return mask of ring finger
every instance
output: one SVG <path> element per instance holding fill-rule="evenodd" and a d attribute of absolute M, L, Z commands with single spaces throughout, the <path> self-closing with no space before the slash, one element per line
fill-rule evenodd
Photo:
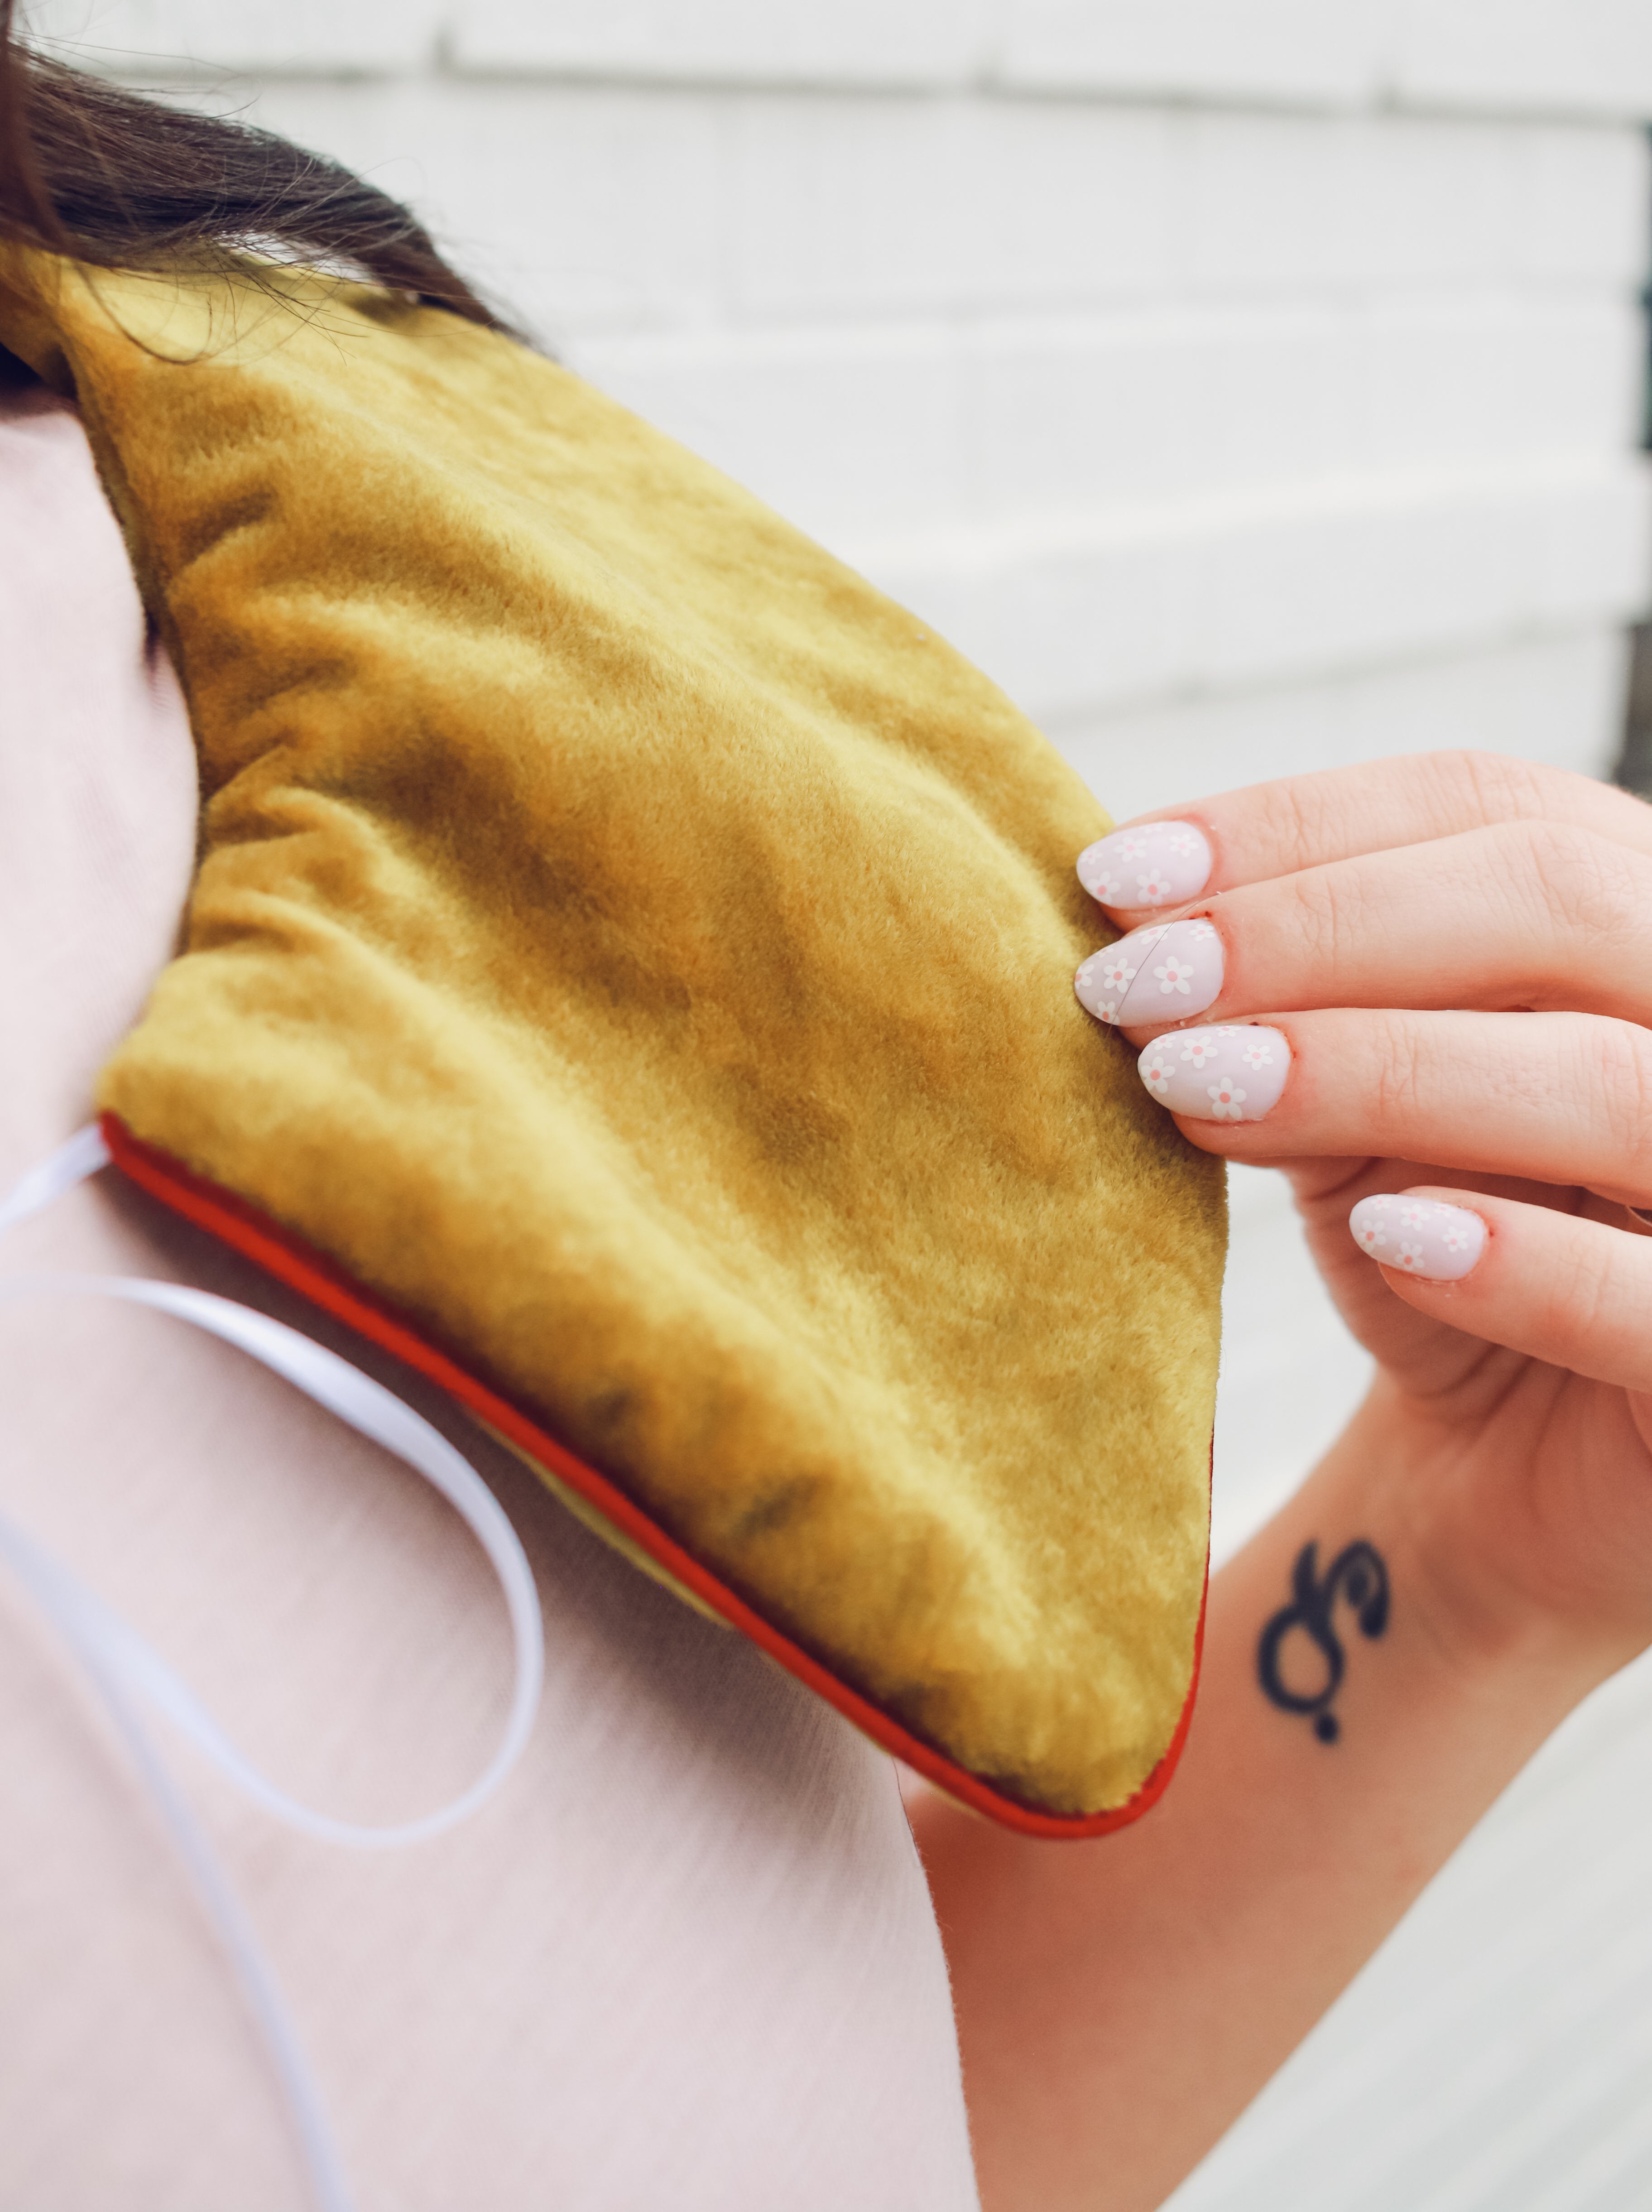
<path fill-rule="evenodd" d="M 1590 1015 L 1339 1010 L 1276 1015 L 1260 1023 L 1181 1029 L 1162 1036 L 1139 1055 L 1139 1066 L 1150 1095 L 1175 1115 L 1186 1135 L 1206 1150 L 1256 1162 L 1311 1156 L 1388 1156 L 1552 1184 L 1582 1184 L 1618 1202 L 1645 1206 L 1652 1194 L 1652 1034 L 1633 1024 Z"/>

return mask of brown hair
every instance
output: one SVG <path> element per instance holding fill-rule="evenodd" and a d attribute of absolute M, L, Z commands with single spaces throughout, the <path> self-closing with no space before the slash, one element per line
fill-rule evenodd
<path fill-rule="evenodd" d="M 20 42 L 15 33 L 15 0 L 0 0 L 0 235 L 100 266 L 154 270 L 227 260 L 248 249 L 355 270 L 379 283 L 492 329 L 509 327 L 442 258 L 427 232 L 406 208 L 337 163 L 243 123 L 174 108 L 68 66 Z"/>

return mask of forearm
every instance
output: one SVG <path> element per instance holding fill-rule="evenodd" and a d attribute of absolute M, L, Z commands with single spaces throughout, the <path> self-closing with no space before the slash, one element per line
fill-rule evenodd
<path fill-rule="evenodd" d="M 1363 1964 L 1477 1820 L 1603 1667 L 1518 1639 L 1494 1655 L 1448 1632 L 1434 1577 L 1400 1509 L 1393 1426 L 1363 1416 L 1297 1498 L 1212 1583 L 1202 1689 L 1181 1769 L 1161 1806 L 1133 1828 L 1090 1846 L 1029 1844 L 930 1799 L 914 1814 L 951 1961 L 986 2212 L 1139 2212 L 1158 2204 L 1243 2108 Z M 1292 1565 L 1311 1540 L 1322 1571 L 1347 1543 L 1364 1538 L 1385 1561 L 1392 1600 L 1383 1632 L 1367 1640 L 1345 1602 L 1336 1616 L 1348 1663 L 1333 1703 L 1335 1740 L 1268 1696 L 1259 1677 L 1258 1645 L 1267 1621 L 1291 1603 Z M 1280 1648 L 1273 1687 L 1313 1689 L 1298 1638 Z"/>

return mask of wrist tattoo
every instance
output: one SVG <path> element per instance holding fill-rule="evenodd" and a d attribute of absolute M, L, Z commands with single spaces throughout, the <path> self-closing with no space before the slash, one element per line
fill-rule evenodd
<path fill-rule="evenodd" d="M 1345 1652 L 1333 1618 L 1339 1595 L 1352 1611 L 1364 1637 L 1375 1639 L 1384 1633 L 1389 1617 L 1389 1583 L 1385 1564 L 1371 1543 L 1359 1539 L 1344 1547 L 1321 1580 L 1317 1573 L 1317 1545 L 1313 1540 L 1304 1546 L 1292 1567 L 1292 1601 L 1269 1618 L 1262 1632 L 1257 1652 L 1258 1677 L 1263 1692 L 1274 1705 L 1289 1712 L 1312 1717 L 1315 1734 L 1326 1745 L 1338 1741 L 1341 1724 L 1330 1709 L 1345 1673 Z M 1301 1691 L 1288 1685 L 1280 1671 L 1281 1656 L 1293 1641 L 1299 1651 L 1304 1640 L 1315 1648 L 1313 1673 L 1322 1678 L 1315 1689 Z"/>

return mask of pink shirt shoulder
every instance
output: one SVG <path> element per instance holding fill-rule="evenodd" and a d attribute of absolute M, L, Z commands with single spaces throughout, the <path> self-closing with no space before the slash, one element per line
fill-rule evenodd
<path fill-rule="evenodd" d="M 887 1759 L 737 1637 L 701 1620 L 612 1556 L 430 1391 L 327 1327 L 106 1174 L 6 1239 L 0 1272 L 27 1266 L 178 1276 L 306 1326 L 416 1401 L 477 1464 L 513 1517 L 540 1583 L 548 1682 L 534 1744 L 502 1798 L 454 1835 L 390 1859 L 353 1855 L 277 1829 L 179 1744 L 167 1748 L 287 1988 L 363 2208 L 629 2212 L 965 2212 L 976 2203 L 944 1967 L 928 1896 Z M 460 1525 L 400 1468 L 231 1352 L 147 1314 L 66 1298 L 0 1310 L 0 1386 L 9 1409 L 0 1504 L 155 1644 L 264 1767 L 307 1800 L 361 1820 L 409 1817 L 461 1788 L 492 1745 L 509 1683 L 508 1641 L 494 1583 Z M 261 2212 L 301 2201 L 282 2114 L 228 1979 L 128 1771 L 42 1625 L 0 1574 L 0 1766 L 14 1780 L 0 1836 L 6 1967 L 0 1978 L 0 2136 L 16 2202 L 122 2203 L 131 2212 Z M 0 396 L 0 1189 L 86 1119 L 95 1072 L 174 949 L 194 854 L 196 768 L 181 693 L 151 636 L 75 411 L 39 391 Z"/>

